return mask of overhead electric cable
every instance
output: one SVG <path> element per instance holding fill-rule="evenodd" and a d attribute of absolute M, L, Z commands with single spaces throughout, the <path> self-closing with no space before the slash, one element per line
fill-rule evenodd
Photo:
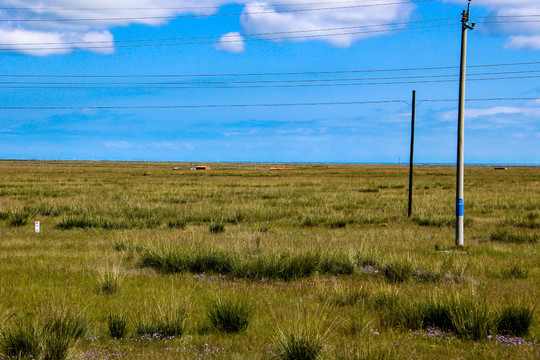
<path fill-rule="evenodd" d="M 87 8 L 43 7 L 2 7 L 0 10 L 20 10 L 43 11 L 117 11 L 140 10 L 185 10 L 208 9 L 219 9 L 225 6 L 230 7 L 249 7 L 251 4 L 226 4 L 228 5 L 216 6 L 201 6 L 179 7 L 133 7 L 129 8 L 125 7 L 119 8 Z M 358 3 L 371 1 L 376 2 L 380 2 L 384 0 L 354 0 L 352 1 L 336 1 L 297 3 L 264 3 L 268 6 L 299 6 L 316 5 L 337 4 Z M 435 1 L 437 0 L 430 0 Z"/>
<path fill-rule="evenodd" d="M 38 74 L 12 74 L 8 73 L 0 74 L 0 77 L 16 77 L 39 78 L 153 78 L 176 77 L 232 77 L 255 76 L 273 76 L 296 75 L 320 75 L 343 74 L 366 73 L 389 72 L 418 71 L 425 71 L 451 69 L 456 69 L 460 67 L 456 66 L 438 66 L 436 67 L 400 68 L 378 69 L 346 70 L 324 71 L 285 72 L 249 73 L 227 73 L 205 74 L 142 74 L 121 75 L 117 74 L 113 75 L 78 75 Z M 532 62 L 501 63 L 487 64 L 468 65 L 467 68 L 482 68 L 497 67 L 518 66 L 539 65 L 540 61 Z"/>
<path fill-rule="evenodd" d="M 501 15 L 483 16 L 475 16 L 475 19 L 488 18 L 514 18 L 533 17 L 540 17 L 540 14 L 524 14 L 520 15 Z"/>
<path fill-rule="evenodd" d="M 30 48 L 0 48 L 0 51 L 22 51 L 59 50 L 81 50 L 94 49 L 117 48 L 127 48 L 150 47 L 177 46 L 200 45 L 246 42 L 267 41 L 272 41 L 298 39 L 316 38 L 338 36 L 354 35 L 374 33 L 392 32 L 442 27 L 456 26 L 458 24 L 443 24 L 441 25 L 436 25 L 417 27 L 390 29 L 366 31 L 329 34 L 306 35 L 300 36 L 265 38 L 227 40 L 199 42 L 177 43 L 155 44 L 121 45 L 92 46 L 78 47 L 48 47 L 38 48 L 34 47 Z"/>
<path fill-rule="evenodd" d="M 84 84 L 76 86 L 21 86 L 23 85 L 14 86 L 0 85 L 0 88 L 9 89 L 117 89 L 147 90 L 154 89 L 219 89 L 274 88 L 292 88 L 315 87 L 332 87 L 355 86 L 391 85 L 415 84 L 430 83 L 446 83 L 459 81 L 459 79 L 450 79 L 446 80 L 430 80 L 408 81 L 380 82 L 364 83 L 344 83 L 322 84 L 301 84 L 253 85 L 217 85 L 203 86 L 187 85 L 175 86 L 171 85 L 163 86 L 153 86 L 149 85 L 139 86 L 84 86 Z M 530 76 L 488 78 L 470 79 L 470 81 L 484 81 L 507 80 L 540 78 L 540 75 L 528 75 Z M 205 85 L 203 82 L 201 85 Z"/>
<path fill-rule="evenodd" d="M 213 81 L 195 82 L 191 81 L 147 82 L 75 82 L 39 82 L 17 81 L 0 81 L 0 85 L 75 85 L 83 86 L 84 85 L 176 85 L 193 84 L 197 85 L 218 84 L 255 84 L 278 83 L 302 83 L 325 82 L 350 81 L 362 81 L 385 80 L 417 79 L 430 78 L 458 77 L 459 74 L 446 74 L 442 75 L 428 75 L 406 76 L 386 77 L 364 78 L 344 78 L 322 79 L 298 79 L 292 80 L 288 79 L 282 80 L 264 80 L 242 81 Z M 540 70 L 527 70 L 525 71 L 495 72 L 485 73 L 474 73 L 468 75 L 470 76 L 486 76 L 501 75 L 520 74 L 539 73 Z"/>
<path fill-rule="evenodd" d="M 510 97 L 506 98 L 501 97 L 497 98 L 477 98 L 467 99 L 464 101 L 471 102 L 482 102 L 487 101 L 485 102 L 498 101 L 531 101 L 540 100 L 540 97 L 530 98 L 532 97 Z M 424 100 L 420 100 L 423 102 L 456 102 L 459 100 L 457 99 L 428 99 Z"/>
<path fill-rule="evenodd" d="M 49 107 L 0 107 L 0 110 L 61 110 L 102 109 L 164 109 L 195 108 L 218 108 L 241 107 L 271 107 L 294 106 L 324 106 L 347 105 L 379 104 L 399 103 L 403 103 L 406 101 L 398 100 L 380 100 L 376 101 L 360 101 L 338 102 L 326 102 L 304 103 L 277 103 L 255 104 L 221 104 L 199 105 L 159 105 L 137 106 L 85 106 L 87 107 L 77 106 Z"/>
<path fill-rule="evenodd" d="M 376 104 L 384 104 L 401 103 L 408 104 L 408 100 L 376 100 L 372 101 L 355 101 L 333 102 L 294 103 L 274 103 L 252 104 L 215 104 L 193 105 L 149 105 L 127 106 L 44 106 L 6 107 L 0 107 L 0 110 L 111 110 L 148 109 L 183 109 L 212 108 L 258 107 L 276 107 L 299 106 L 330 106 L 353 105 Z M 538 100 L 539 98 L 512 97 L 504 98 L 490 98 L 468 99 L 467 101 L 479 102 L 488 101 L 517 101 Z M 428 99 L 420 101 L 425 102 L 454 102 L 458 99 Z"/>
<path fill-rule="evenodd" d="M 56 45 L 66 45 L 89 44 L 101 44 L 120 43 L 143 42 L 173 41 L 186 40 L 213 39 L 217 38 L 221 39 L 231 37 L 235 37 L 238 35 L 232 35 L 227 34 L 223 35 L 206 36 L 192 37 L 169 38 L 147 39 L 118 40 L 106 41 L 85 41 L 63 42 L 22 43 L 0 43 L 0 46 L 27 46 Z M 461 18 L 446 18 L 444 19 L 437 19 L 417 21 L 392 23 L 378 24 L 363 25 L 343 27 L 327 28 L 304 30 L 288 31 L 259 33 L 239 33 L 240 36 L 247 37 L 288 34 L 305 33 L 310 32 L 333 31 L 375 27 L 390 26 L 394 26 L 437 22 L 453 20 L 458 20 Z"/>
<path fill-rule="evenodd" d="M 191 14 L 183 15 L 159 16 L 129 17 L 101 18 L 70 18 L 48 19 L 0 19 L 0 22 L 76 22 L 99 21 L 115 21 L 138 20 L 147 20 L 170 19 L 182 18 L 205 17 L 239 16 L 244 13 L 229 13 L 221 14 L 198 15 Z M 317 11 L 323 11 L 338 10 L 370 7 L 389 6 L 415 3 L 432 2 L 436 0 L 416 0 L 414 1 L 405 1 L 374 4 L 368 4 L 349 6 L 343 6 L 303 9 L 297 9 L 279 10 L 265 11 L 249 12 L 249 15 L 271 14 L 278 13 L 308 12 Z"/>

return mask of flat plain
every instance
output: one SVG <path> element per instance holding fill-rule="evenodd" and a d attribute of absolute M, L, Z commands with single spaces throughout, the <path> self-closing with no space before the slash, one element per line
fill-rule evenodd
<path fill-rule="evenodd" d="M 486 166 L 467 166 L 465 172 L 465 248 L 454 248 L 455 170 L 454 166 L 415 166 L 413 216 L 407 217 L 408 167 L 401 165 L 241 164 L 211 163 L 212 170 L 192 171 L 187 163 L 0 161 L 0 353 L 2 358 L 27 357 L 89 359 L 319 359 L 531 359 L 540 357 L 539 297 L 540 279 L 538 244 L 540 237 L 540 167 L 510 167 L 503 171 Z M 65 337 L 65 350 L 54 352 L 51 344 L 60 344 L 59 323 L 75 324 L 81 330 Z M 35 348 L 15 347 L 13 337 L 23 342 L 34 336 Z M 40 233 L 34 233 L 34 220 L 40 220 Z M 290 170 L 270 170 L 270 166 L 290 167 Z"/>

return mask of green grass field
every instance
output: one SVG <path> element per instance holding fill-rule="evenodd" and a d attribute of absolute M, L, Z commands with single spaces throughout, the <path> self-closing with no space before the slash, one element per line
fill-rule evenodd
<path fill-rule="evenodd" d="M 407 218 L 408 167 L 404 166 L 354 165 L 292 165 L 292 170 L 272 171 L 264 164 L 211 164 L 211 171 L 189 171 L 190 164 L 152 163 L 0 161 L 0 358 L 89 359 L 436 359 L 531 359 L 540 357 L 539 291 L 540 287 L 540 167 L 511 167 L 502 172 L 488 167 L 467 167 L 465 175 L 465 249 L 454 248 L 455 167 L 445 166 L 419 166 L 415 168 L 413 218 Z M 34 220 L 41 221 L 41 233 L 34 233 Z"/>

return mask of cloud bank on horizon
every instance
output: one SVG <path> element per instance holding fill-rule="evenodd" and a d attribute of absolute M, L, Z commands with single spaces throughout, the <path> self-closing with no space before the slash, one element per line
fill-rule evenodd
<path fill-rule="evenodd" d="M 117 0 L 113 5 L 107 0 L 0 0 L 0 38 L 0 42 L 15 52 L 37 56 L 69 53 L 83 46 L 79 43 L 96 42 L 105 47 L 86 49 L 93 52 L 104 54 L 114 54 L 114 37 L 110 29 L 137 24 L 156 26 L 165 25 L 173 16 L 190 14 L 203 16 L 217 13 L 222 6 L 233 4 L 243 6 L 239 20 L 245 32 L 254 34 L 316 31 L 322 29 L 357 27 L 369 25 L 398 23 L 409 21 L 417 6 L 411 1 L 395 2 L 391 5 L 377 6 L 372 5 L 388 4 L 388 0 L 377 0 L 366 3 L 345 3 L 341 0 L 326 0 L 314 3 L 301 0 L 242 1 L 220 0 Z M 506 48 L 540 50 L 540 22 L 522 22 L 509 24 L 484 24 L 486 34 L 507 36 Z M 490 15 L 499 16 L 509 15 L 516 16 L 540 14 L 540 2 L 536 0 L 475 0 L 473 5 L 484 7 Z M 369 37 L 380 36 L 385 33 L 357 33 L 353 30 L 344 35 L 323 37 L 307 37 L 291 36 L 290 41 L 324 41 L 336 47 L 348 47 L 356 42 Z M 215 47 L 219 50 L 239 53 L 244 51 L 244 39 L 239 32 L 227 32 Z M 55 44 L 46 50 L 35 50 L 29 44 Z M 333 8 L 322 11 L 288 11 L 288 10 Z M 466 4 L 467 0 L 444 0 L 449 3 Z M 89 20 L 114 18 L 117 20 Z M 82 19 L 78 21 L 65 21 L 69 19 Z M 15 19 L 25 21 L 6 21 Z M 51 21 L 38 21 L 46 19 Z"/>

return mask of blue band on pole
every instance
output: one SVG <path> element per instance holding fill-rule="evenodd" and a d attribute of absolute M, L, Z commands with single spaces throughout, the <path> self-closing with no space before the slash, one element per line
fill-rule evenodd
<path fill-rule="evenodd" d="M 462 199 L 458 199 L 457 202 L 456 206 L 456 210 L 457 216 L 464 216 L 464 200 Z"/>

